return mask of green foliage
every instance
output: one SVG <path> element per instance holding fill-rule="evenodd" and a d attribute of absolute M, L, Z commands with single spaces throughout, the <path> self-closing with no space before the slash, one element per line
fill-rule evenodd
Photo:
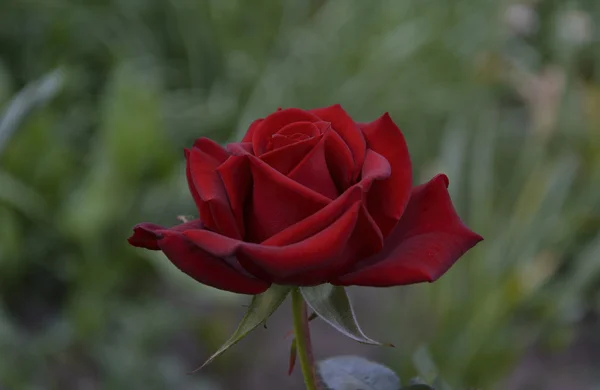
<path fill-rule="evenodd" d="M 366 336 L 360 327 L 354 313 L 352 305 L 346 292 L 344 287 L 325 284 L 316 286 L 299 288 L 305 301 L 314 311 L 319 317 L 341 333 L 350 338 L 361 343 L 381 346 L 383 344 Z"/>
<path fill-rule="evenodd" d="M 239 303 L 235 296 L 200 286 L 181 274 L 159 254 L 135 251 L 124 242 L 134 223 L 145 220 L 168 225 L 177 223 L 175 215 L 195 213 L 183 173 L 182 149 L 202 135 L 222 141 L 239 137 L 251 121 L 282 106 L 313 107 L 339 103 L 358 120 L 368 121 L 388 110 L 406 134 L 418 183 L 441 171 L 449 174 L 451 195 L 466 223 L 487 239 L 435 284 L 386 290 L 370 321 L 390 330 L 391 340 L 403 348 L 386 350 L 387 363 L 407 378 L 414 374 L 410 357 L 422 345 L 427 345 L 438 372 L 455 388 L 474 386 L 488 389 L 504 377 L 533 342 L 552 344 L 589 312 L 598 311 L 600 199 L 600 53 L 592 22 L 600 19 L 597 1 L 508 3 L 466 0 L 448 2 L 412 1 L 348 1 L 136 0 L 53 1 L 5 0 L 0 3 L 0 346 L 0 386 L 12 389 L 139 388 L 229 389 L 233 362 L 248 362 L 254 358 L 227 353 L 220 368 L 191 377 L 184 374 L 207 356 L 228 318 L 210 308 Z M 216 384 L 205 380 L 211 372 L 220 376 Z"/>
<path fill-rule="evenodd" d="M 276 311 L 286 298 L 292 289 L 287 286 L 280 286 L 274 285 L 262 294 L 254 296 L 251 303 L 248 308 L 247 312 L 234 333 L 204 364 L 199 369 L 208 364 L 242 339 L 261 324 L 265 324 L 269 317 Z"/>

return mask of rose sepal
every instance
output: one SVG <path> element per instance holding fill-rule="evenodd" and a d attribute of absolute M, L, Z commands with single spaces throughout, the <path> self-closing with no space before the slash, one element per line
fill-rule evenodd
<path fill-rule="evenodd" d="M 323 284 L 318 286 L 304 287 L 299 288 L 305 301 L 318 316 L 341 333 L 350 338 L 361 343 L 366 344 L 382 346 L 393 346 L 392 344 L 379 342 L 366 336 L 360 327 L 357 320 L 350 300 L 344 287 L 340 286 L 334 286 L 330 284 Z"/>
<path fill-rule="evenodd" d="M 272 285 L 268 290 L 263 293 L 254 296 L 249 306 L 247 311 L 236 330 L 230 338 L 212 355 L 199 367 L 192 372 L 195 372 L 201 369 L 238 342 L 263 323 L 269 318 L 284 301 L 292 289 L 290 286 Z"/>

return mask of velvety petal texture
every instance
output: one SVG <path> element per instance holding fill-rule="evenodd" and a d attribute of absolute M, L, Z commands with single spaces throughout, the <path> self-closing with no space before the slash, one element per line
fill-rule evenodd
<path fill-rule="evenodd" d="M 468 250 L 483 239 L 463 224 L 453 208 L 447 189 L 449 183 L 446 175 L 439 175 L 424 185 L 412 188 L 412 168 L 407 146 L 402 133 L 387 113 L 370 123 L 356 123 L 340 105 L 307 111 L 295 108 L 281 109 L 266 117 L 254 121 L 241 141 L 223 147 L 205 138 L 198 139 L 185 153 L 187 161 L 186 172 L 190 191 L 198 209 L 199 219 L 169 228 L 147 223 L 138 224 L 128 242 L 133 246 L 162 251 L 177 268 L 202 283 L 216 288 L 243 294 L 260 294 L 272 284 L 308 286 L 326 283 L 383 287 L 437 280 Z"/>
<path fill-rule="evenodd" d="M 447 190 L 448 178 L 444 175 L 438 175 L 429 182 L 414 189 L 407 207 L 399 223 L 385 242 L 381 251 L 356 265 L 356 270 L 337 279 L 334 284 L 374 286 L 381 287 L 435 281 L 441 276 L 469 249 L 482 240 L 481 236 L 470 231 L 460 220 L 453 207 Z"/>
<path fill-rule="evenodd" d="M 186 238 L 181 232 L 194 231 L 201 227 L 201 223 L 197 221 L 168 229 L 154 224 L 140 224 L 135 227 L 133 236 L 129 238 L 129 243 L 134 246 L 157 250 L 161 250 L 177 268 L 202 283 L 223 290 L 244 294 L 258 294 L 264 292 L 270 287 L 270 283 L 251 276 L 245 272 L 240 265 L 235 266 L 222 259 L 212 255 Z"/>

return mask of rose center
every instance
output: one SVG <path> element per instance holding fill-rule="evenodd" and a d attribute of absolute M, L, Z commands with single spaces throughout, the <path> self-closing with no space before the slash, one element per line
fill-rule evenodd
<path fill-rule="evenodd" d="M 271 135 L 267 145 L 267 152 L 316 137 L 324 133 L 324 131 L 331 125 L 326 122 L 319 122 L 315 123 L 311 122 L 295 122 L 285 126 L 275 133 Z"/>

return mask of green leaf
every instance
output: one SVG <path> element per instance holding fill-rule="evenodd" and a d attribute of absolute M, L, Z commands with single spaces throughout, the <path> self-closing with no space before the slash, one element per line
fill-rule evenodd
<path fill-rule="evenodd" d="M 349 299 L 344 287 L 327 284 L 311 287 L 301 287 L 300 290 L 306 302 L 321 318 L 343 334 L 359 342 L 374 345 L 385 345 L 377 341 L 371 339 L 365 335 L 359 326 L 356 319 Z"/>
<path fill-rule="evenodd" d="M 193 371 L 195 372 L 201 369 L 238 342 L 258 326 L 264 323 L 283 302 L 291 290 L 290 286 L 282 286 L 274 285 L 264 293 L 254 296 L 248 310 L 233 335 L 201 366 Z"/>
<path fill-rule="evenodd" d="M 319 362 L 317 366 L 318 373 L 323 383 L 327 386 L 328 390 L 399 390 L 401 385 L 400 379 L 390 368 L 357 356 L 338 356 Z"/>

